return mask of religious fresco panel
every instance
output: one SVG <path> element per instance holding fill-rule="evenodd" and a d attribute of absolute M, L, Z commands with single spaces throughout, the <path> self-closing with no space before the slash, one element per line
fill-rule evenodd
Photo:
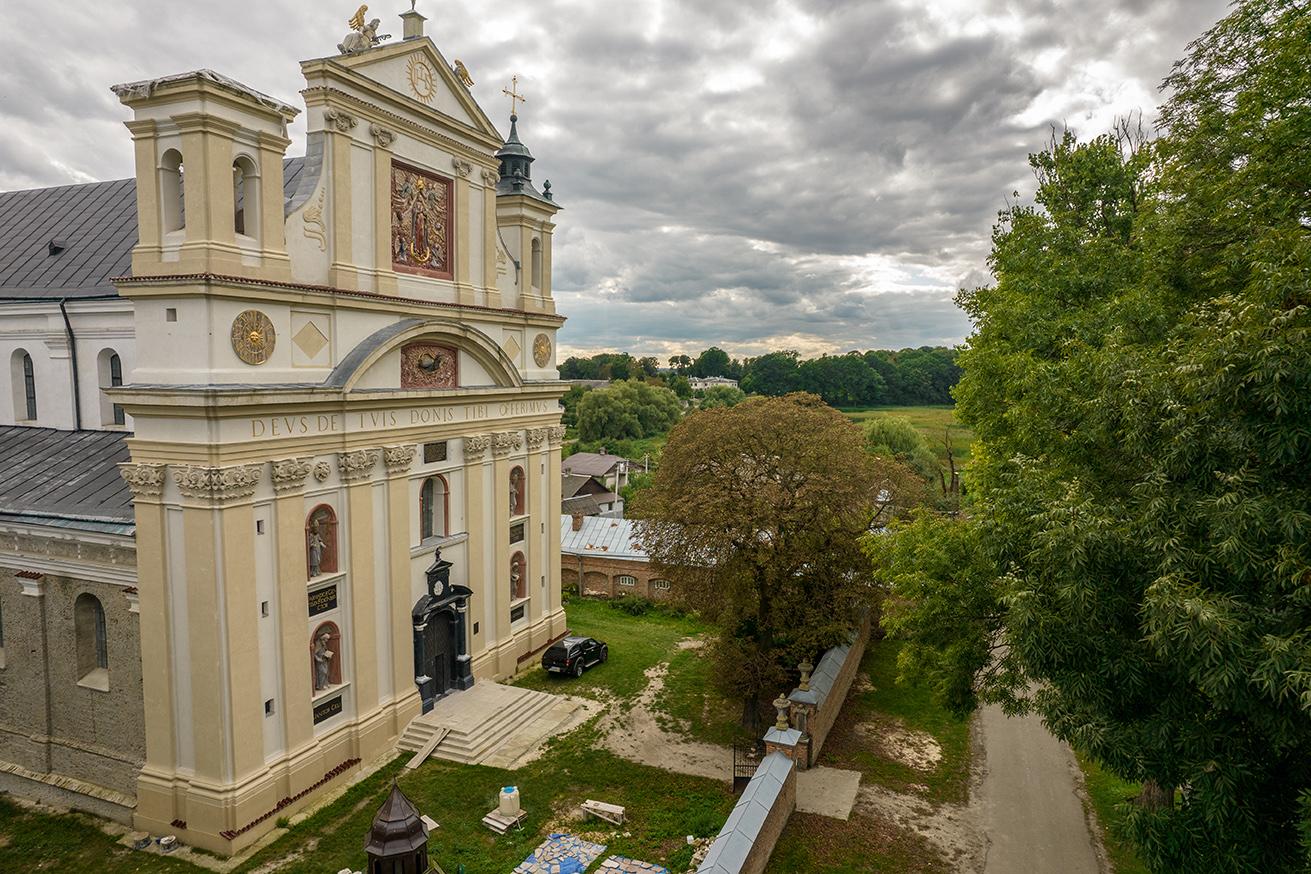
<path fill-rule="evenodd" d="M 392 227 L 392 253 L 394 269 L 448 280 L 453 277 L 453 180 L 393 162 L 391 185 Z"/>
<path fill-rule="evenodd" d="M 454 348 L 430 342 L 415 342 L 401 348 L 401 387 L 407 389 L 452 389 L 458 387 L 458 351 Z"/>

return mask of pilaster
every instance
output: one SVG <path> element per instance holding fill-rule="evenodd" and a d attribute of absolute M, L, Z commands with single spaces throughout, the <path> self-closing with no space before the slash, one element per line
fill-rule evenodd
<path fill-rule="evenodd" d="M 378 450 L 365 450 L 338 453 L 338 469 L 347 491 L 347 506 L 346 523 L 341 530 L 349 535 L 350 600 L 350 680 L 353 685 L 357 718 L 374 709 L 378 703 L 377 664 L 375 659 L 376 637 L 376 600 L 374 588 L 374 527 L 372 485 L 378 462 Z"/>
<path fill-rule="evenodd" d="M 295 751 L 313 742 L 312 705 L 312 679 L 308 666 L 309 640 L 307 588 L 308 567 L 305 546 L 305 509 L 302 489 L 313 467 L 311 456 L 273 461 L 274 517 L 277 554 L 277 581 L 279 636 L 282 650 L 280 709 L 287 751 Z M 314 774 L 294 771 L 290 775 L 290 794 L 294 795 L 313 783 Z"/>
<path fill-rule="evenodd" d="M 498 288 L 497 257 L 498 237 L 496 210 L 496 187 L 500 174 L 491 170 L 484 170 L 481 175 L 484 184 L 483 199 L 483 285 L 488 296 L 487 306 L 500 306 L 500 296 Z M 492 302 L 492 294 L 497 299 Z"/>
<path fill-rule="evenodd" d="M 384 459 L 387 471 L 386 502 L 389 521 L 389 540 L 386 546 L 393 606 L 391 621 L 391 648 L 393 671 L 393 685 L 398 699 L 415 689 L 413 639 L 410 612 L 414 600 L 411 589 L 410 522 L 414 509 L 411 502 L 409 472 L 416 454 L 416 446 L 410 445 L 384 448 Z"/>
<path fill-rule="evenodd" d="M 469 211 L 471 196 L 470 175 L 474 166 L 468 161 L 455 156 L 452 160 L 454 175 L 454 213 L 456 217 L 455 240 L 455 269 L 454 276 L 458 301 L 462 304 L 472 304 L 476 303 L 470 273 L 470 247 L 472 216 Z"/>
<path fill-rule="evenodd" d="M 377 278 L 377 292 L 385 294 L 396 294 L 398 289 L 391 249 L 391 148 L 396 138 L 396 132 L 376 124 L 371 124 L 369 129 L 376 145 L 373 151 L 374 165 L 375 215 L 375 266 Z"/>
<path fill-rule="evenodd" d="M 324 115 L 332 179 L 329 213 L 332 247 L 329 274 L 329 284 L 335 287 L 354 290 L 359 288 L 358 271 L 353 260 L 353 229 L 351 167 L 352 132 L 359 122 L 356 117 L 339 110 L 325 109 Z M 385 263 L 390 264 L 390 256 Z"/>
<path fill-rule="evenodd" d="M 470 652 L 476 656 L 497 641 L 496 623 L 489 624 L 486 619 L 487 598 L 495 598 L 494 592 L 489 590 L 488 573 L 485 558 L 488 546 L 488 530 L 485 524 L 487 468 L 491 463 L 487 456 L 491 443 L 491 435 L 483 434 L 463 438 L 465 515 L 468 537 L 466 544 L 468 586 L 474 592 L 469 601 L 469 617 L 471 636 Z M 474 633 L 472 625 L 478 622 L 478 630 Z"/>

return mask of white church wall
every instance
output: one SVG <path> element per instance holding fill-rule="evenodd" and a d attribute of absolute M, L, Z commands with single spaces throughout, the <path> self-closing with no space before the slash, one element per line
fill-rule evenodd
<path fill-rule="evenodd" d="M 266 761 L 272 761 L 279 757 L 286 747 L 282 715 L 284 704 L 280 693 L 283 665 L 279 643 L 281 618 L 278 607 L 276 548 L 276 526 L 272 506 L 268 503 L 259 503 L 254 508 L 255 537 L 256 605 L 249 605 L 251 621 L 258 623 L 260 686 L 263 701 L 272 703 L 266 707 L 263 717 L 263 748 Z"/>

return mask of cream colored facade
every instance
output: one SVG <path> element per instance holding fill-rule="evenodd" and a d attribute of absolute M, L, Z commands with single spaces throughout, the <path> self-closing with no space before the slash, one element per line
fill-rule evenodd
<path fill-rule="evenodd" d="M 283 163 L 294 108 L 210 72 L 185 74 L 114 89 L 133 115 L 140 239 L 119 293 L 133 304 L 137 355 L 127 387 L 110 392 L 132 417 L 131 460 L 122 470 L 134 494 L 146 757 L 137 782 L 136 827 L 223 853 L 240 852 L 286 816 L 392 752 L 398 736 L 421 709 L 412 607 L 426 594 L 425 575 L 437 548 L 452 565 L 451 582 L 473 591 L 462 604 L 462 654 L 474 679 L 501 678 L 565 630 L 560 591 L 560 394 L 555 358 L 556 316 L 549 281 L 552 201 L 541 196 L 496 193 L 501 138 L 429 39 L 420 35 L 360 53 L 303 62 L 310 149 L 291 198 L 284 200 Z M 449 181 L 452 194 L 449 279 L 394 268 L 392 166 L 400 164 Z M 454 349 L 454 382 L 443 389 L 405 385 L 406 349 Z M 310 530 L 333 541 L 311 580 Z M 325 638 L 324 684 L 315 657 L 318 635 Z M 544 264 L 535 276 L 523 254 L 537 249 Z"/>

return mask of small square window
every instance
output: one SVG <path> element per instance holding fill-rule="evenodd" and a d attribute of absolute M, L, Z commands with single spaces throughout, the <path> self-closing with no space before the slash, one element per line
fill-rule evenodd
<path fill-rule="evenodd" d="M 178 321 L 176 308 L 171 308 L 166 308 L 165 314 L 166 322 L 176 322 Z"/>
<path fill-rule="evenodd" d="M 444 440 L 439 442 L 425 443 L 423 446 L 423 459 L 424 463 L 431 463 L 445 461 L 447 460 L 447 444 Z"/>
<path fill-rule="evenodd" d="M 275 713 L 274 699 L 267 699 L 264 703 L 264 712 L 267 718 Z"/>
<path fill-rule="evenodd" d="M 261 617 L 267 618 L 270 614 L 270 605 L 268 601 L 262 601 L 260 605 L 260 609 Z"/>
<path fill-rule="evenodd" d="M 265 532 L 265 523 L 262 519 L 260 520 L 256 520 L 256 531 L 257 535 L 263 535 Z"/>
<path fill-rule="evenodd" d="M 475 621 L 473 624 L 473 634 L 479 634 L 479 622 Z"/>

